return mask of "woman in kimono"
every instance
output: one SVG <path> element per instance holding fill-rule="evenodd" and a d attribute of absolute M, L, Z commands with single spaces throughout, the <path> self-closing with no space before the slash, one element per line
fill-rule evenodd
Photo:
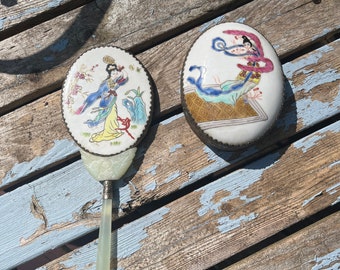
<path fill-rule="evenodd" d="M 89 127 L 94 127 L 105 121 L 103 130 L 99 132 L 93 134 L 90 139 L 91 142 L 109 141 L 119 137 L 124 133 L 119 130 L 119 127 L 116 100 L 117 100 L 117 94 L 116 92 L 119 87 L 127 82 L 128 78 L 127 74 L 122 66 L 117 66 L 114 59 L 110 56 L 106 56 L 102 59 L 107 65 L 106 70 L 108 74 L 107 78 L 101 83 L 97 91 L 90 94 L 85 100 L 83 104 L 76 112 L 76 114 L 81 114 L 91 106 L 93 105 L 96 100 L 100 99 L 99 106 L 100 107 L 93 109 L 98 112 L 97 116 L 93 119 L 90 119 L 85 122 Z"/>

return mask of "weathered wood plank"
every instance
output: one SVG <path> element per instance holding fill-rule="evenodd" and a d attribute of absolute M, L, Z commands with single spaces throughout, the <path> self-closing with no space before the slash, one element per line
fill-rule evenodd
<path fill-rule="evenodd" d="M 138 56 L 148 69 L 155 81 L 160 93 L 160 101 L 161 111 L 166 111 L 171 109 L 175 105 L 180 104 L 179 85 L 181 70 L 187 53 L 194 40 L 204 31 L 210 27 L 218 23 L 234 21 L 247 24 L 255 28 L 267 38 L 272 44 L 281 58 L 308 45 L 316 39 L 324 34 L 335 31 L 340 29 L 340 14 L 335 14 L 335 1 L 322 1 L 322 5 L 316 5 L 309 1 L 291 1 L 283 3 L 282 1 L 254 1 L 242 7 L 217 18 L 208 23 L 187 32 L 158 46 L 157 46 Z M 158 61 L 161 54 L 163 57 L 163 61 Z M 323 18 L 321 23 L 319 20 L 320 16 Z M 278 29 L 284 29 L 284 31 L 278 31 Z"/>
<path fill-rule="evenodd" d="M 14 65 L 4 64 L 7 70 L 1 74 L 1 80 L 4 82 L 0 92 L 0 100 L 4 103 L 0 106 L 6 111 L 19 103 L 36 96 L 42 95 L 61 85 L 68 67 L 75 57 L 79 54 L 78 50 L 83 43 L 87 41 L 82 50 L 89 46 L 108 42 L 106 35 L 100 26 L 91 37 L 91 30 L 96 24 L 97 16 L 103 16 L 102 10 L 94 5 L 85 7 L 91 11 L 84 12 L 83 20 L 79 20 L 72 29 L 71 26 L 75 16 L 80 13 L 81 9 L 72 12 L 63 18 L 43 24 L 31 30 L 6 41 L 1 47 L 5 53 L 3 58 L 15 63 Z M 264 33 L 277 49 L 280 55 L 285 55 L 290 51 L 302 47 L 311 42 L 317 37 L 322 36 L 339 28 L 338 17 L 335 13 L 334 2 L 330 0 L 329 4 L 325 2 L 317 7 L 312 3 L 305 5 L 300 1 L 287 2 L 282 6 L 282 2 L 262 1 L 258 4 L 252 3 L 216 19 L 215 20 L 178 37 L 171 45 L 167 43 L 155 49 L 155 54 L 146 56 L 146 59 L 151 59 L 154 72 L 162 72 L 165 82 L 161 81 L 158 85 L 165 85 L 165 98 L 171 97 L 178 92 L 178 77 L 186 52 L 193 41 L 203 30 L 217 22 L 230 21 L 241 21 L 259 29 Z M 124 24 L 121 32 L 116 34 L 113 44 L 129 49 L 134 46 L 149 39 L 154 33 L 148 28 L 148 33 L 138 31 L 138 26 L 130 23 L 130 29 Z M 285 37 L 276 31 L 277 27 L 283 23 L 282 13 L 290 13 L 294 16 L 294 21 L 299 20 L 301 25 L 308 21 L 308 29 L 305 35 L 297 35 L 295 24 L 285 28 Z M 62 32 L 71 27 L 66 36 L 56 38 L 50 35 L 46 35 L 46 32 Z M 20 45 L 22 40 L 34 40 L 25 45 L 25 51 Z M 109 23 L 105 22 L 107 26 L 117 25 L 117 21 Z M 303 43 L 296 46 L 296 42 L 287 42 L 288 39 Z M 160 52 L 165 61 L 158 61 Z M 14 61 L 18 56 L 27 60 Z M 321 23 L 313 19 L 322 16 Z M 169 69 L 173 72 L 172 76 L 167 74 Z M 165 104 L 162 108 L 169 109 L 169 105 Z M 256 7 L 262 5 L 261 13 Z M 9 75 L 5 73 L 19 73 L 16 75 Z M 86 29 L 82 26 L 86 20 Z M 48 68 L 48 72 L 39 72 Z M 269 21 L 273 21 L 271 25 L 267 25 Z M 56 67 L 55 64 L 64 63 Z M 154 20 L 161 22 L 160 18 Z M 127 11 L 121 10 L 121 14 Z M 301 13 L 298 17 L 295 13 Z M 145 58 L 141 56 L 143 63 Z M 270 4 L 270 8 L 265 6 Z M 330 18 L 335 19 L 330 22 Z"/>
<path fill-rule="evenodd" d="M 1 269 L 10 269 L 37 256 L 38 255 L 56 247 L 62 243 L 72 240 L 76 236 L 80 236 L 94 229 L 99 222 L 99 216 L 101 201 L 101 196 L 102 188 L 101 184 L 92 179 L 84 167 L 81 171 L 75 169 L 80 161 L 60 171 L 58 171 L 49 176 L 43 177 L 31 184 L 23 186 L 9 193 L 0 196 L 1 205 L 0 207 L 1 217 L 0 231 L 4 233 L 0 240 L 0 261 Z"/>
<path fill-rule="evenodd" d="M 254 147 L 242 153 L 216 152 L 202 144 L 192 132 L 182 115 L 169 119 L 152 128 L 150 137 L 141 146 L 137 158 L 128 174 L 126 181 L 131 180 L 138 189 L 138 193 L 132 186 L 126 185 L 120 189 L 121 196 L 120 203 L 123 210 L 140 206 L 146 202 L 163 196 L 219 170 L 225 168 L 229 168 L 234 164 L 265 147 L 290 136 L 303 129 L 337 113 L 340 105 L 339 81 L 323 81 L 311 88 L 301 87 L 309 77 L 315 73 L 324 74 L 330 65 L 338 69 L 339 61 L 337 57 L 340 41 L 336 41 L 283 66 L 291 81 L 292 90 L 287 92 L 289 101 L 277 126 L 265 144 L 260 147 Z M 40 253 L 52 247 L 46 242 L 45 236 L 51 240 L 49 244 L 55 246 L 94 229 L 98 223 L 96 217 L 99 208 L 91 209 L 93 216 L 78 221 L 79 210 L 90 201 L 100 205 L 98 183 L 91 179 L 84 168 L 80 160 L 54 173 L 15 190 L 0 197 L 0 211 L 11 213 L 7 208 L 14 209 L 13 213 L 20 214 L 16 211 L 25 211 L 22 215 L 25 220 L 27 231 L 23 232 L 21 228 L 16 228 L 4 244 L 13 254 L 21 253 L 20 248 L 24 248 L 26 256 L 29 249 Z M 278 173 L 267 184 L 272 182 L 272 192 L 290 197 L 291 193 L 282 194 L 281 188 L 290 188 L 304 186 L 304 177 L 319 178 L 326 176 L 330 180 L 339 178 L 338 169 L 339 160 L 337 155 L 338 135 L 330 127 L 329 132 L 317 133 L 301 140 L 290 147 L 274 154 L 269 159 L 264 159 L 258 163 L 266 167 L 267 162 L 281 165 L 272 170 Z M 45 219 L 40 219 L 29 213 L 29 205 L 32 200 L 32 196 L 38 200 L 41 206 L 48 205 L 52 211 L 45 210 Z M 320 191 L 314 183 L 309 191 L 301 191 L 298 195 L 304 194 L 302 199 L 310 203 L 303 203 L 306 210 L 311 204 L 311 198 Z M 256 188 L 253 195 L 246 196 L 242 191 L 238 193 L 242 201 L 251 201 L 258 196 L 257 191 L 266 190 L 266 183 Z M 79 190 L 84 194 L 73 205 L 66 201 L 67 206 L 59 202 L 67 195 L 73 198 L 78 197 Z M 309 162 L 301 172 L 299 163 L 295 167 L 290 164 L 295 162 Z M 315 107 L 314 103 L 324 108 L 316 113 L 306 113 Z M 24 198 L 18 199 L 21 206 L 11 202 L 10 198 L 18 198 L 19 194 L 23 194 Z M 20 240 L 24 234 L 24 239 L 32 239 L 34 235 L 34 241 L 23 241 L 28 244 L 20 247 Z M 57 216 L 54 207 L 60 207 L 63 215 Z M 314 151 L 321 151 L 313 157 L 315 144 L 322 148 Z M 292 182 L 284 182 L 287 174 L 293 178 Z M 247 174 L 252 172 L 252 165 L 249 169 L 239 174 Z M 319 162 L 332 162 L 329 168 Z M 326 139 L 328 133 L 333 136 L 333 141 Z M 52 131 L 44 130 L 43 132 L 47 137 Z M 249 176 L 250 181 L 257 181 L 255 176 Z M 245 181 L 244 184 L 250 187 L 254 183 Z M 51 116 L 60 117 L 60 113 L 56 112 Z M 34 123 L 23 127 L 28 128 L 35 125 Z M 330 146 L 336 153 L 327 150 Z M 327 156 L 328 160 L 323 161 L 323 155 Z M 276 197 L 267 196 L 277 202 Z M 48 100 L 48 104 L 60 101 L 55 101 Z M 30 253 L 30 256 L 37 256 L 37 253 Z M 43 223 L 45 227 L 38 230 Z M 224 183 L 230 180 L 220 180 Z M 334 203 L 334 193 L 331 197 Z M 13 222 L 9 216 L 8 222 Z M 310 175 L 306 170 L 310 168 Z M 232 178 L 235 184 L 237 179 Z M 40 110 L 44 109 L 43 103 Z M 262 173 L 261 169 L 256 173 Z M 322 183 L 328 184 L 328 180 Z M 308 168 L 312 165 L 317 167 Z M 328 185 L 325 189 L 332 187 Z"/>
<path fill-rule="evenodd" d="M 249 268 L 250 265 L 252 269 L 302 269 L 338 269 L 340 265 L 340 213 L 336 213 L 306 228 L 276 243 L 225 269 L 232 270 Z"/>
<path fill-rule="evenodd" d="M 120 265 L 154 269 L 167 269 L 183 267 L 179 258 L 183 258 L 185 269 L 209 266 L 323 208 L 339 201 L 339 155 L 337 151 L 339 143 L 339 121 L 293 144 L 287 149 L 283 149 L 220 179 L 120 229 Z M 203 145 L 193 134 L 180 114 L 153 128 L 150 138 L 145 141 L 129 176 L 139 189 L 138 195 L 128 185 L 121 188 L 121 206 L 137 207 L 156 197 L 160 197 L 221 169 L 231 168 L 233 164 L 314 124 L 338 113 L 340 100 L 339 90 L 339 40 L 285 65 L 284 69 L 289 81 L 286 88 L 287 98 L 285 110 L 275 130 L 264 145 L 252 148 L 242 153 L 231 153 L 215 152 Z M 79 161 L 63 169 L 15 190 L 0 197 L 1 207 L 5 220 L 0 229 L 7 232 L 9 227 L 14 228 L 13 232 L 1 239 L 1 247 L 6 247 L 0 257 L 4 265 L 14 266 L 96 228 L 100 201 L 100 185 L 91 179 Z M 60 115 L 60 97 L 56 94 L 51 94 L 1 118 L 3 137 L 0 150 L 9 152 L 8 142 L 16 146 L 7 159 L 14 164 L 19 160 L 17 167 L 12 167 L 7 179 L 3 185 L 16 181 L 22 177 L 66 158 L 77 151 L 63 128 Z M 96 247 L 88 245 L 91 260 L 85 260 L 76 253 L 64 260 L 57 260 L 53 266 L 60 268 L 60 264 L 76 266 L 84 269 L 87 264 L 93 265 Z M 177 45 L 174 39 L 155 48 L 155 55 Z M 168 89 L 167 84 L 158 82 L 163 75 L 174 76 L 179 71 L 179 67 L 158 75 L 155 83 Z M 170 105 L 162 107 L 165 101 L 161 101 L 161 112 L 167 111 L 179 105 L 177 88 L 175 97 Z M 286 17 L 300 9 L 314 4 L 310 3 L 287 10 Z M 327 37 L 327 31 L 334 32 L 339 28 L 336 24 L 331 30 L 321 32 L 322 37 Z M 226 18 L 220 17 L 204 26 L 200 30 Z M 261 22 L 265 25 L 272 19 L 269 13 L 262 14 L 268 19 Z M 21 223 L 12 226 L 16 216 L 22 216 Z M 300 45 L 304 46 L 313 40 L 307 36 L 307 43 L 298 38 Z M 285 39 L 279 39 L 279 43 L 274 45 L 279 50 Z M 299 45 L 295 43 L 287 52 L 293 52 Z M 170 57 L 175 58 L 176 50 L 170 50 Z M 282 19 L 279 11 L 273 19 Z M 226 243 L 231 245 L 230 250 L 224 250 Z M 58 77 L 50 81 L 58 84 Z M 319 111 L 312 117 L 310 111 Z M 45 161 L 51 155 L 54 161 Z M 239 21 L 245 21 L 245 17 L 239 17 Z M 240 183 L 239 178 L 248 180 Z M 161 90 L 162 95 L 169 92 Z M 6 164 L 5 158 L 0 165 Z M 158 72 L 158 68 L 154 68 L 153 72 Z M 205 249 L 204 256 L 199 255 Z"/>
<path fill-rule="evenodd" d="M 118 230 L 118 269 L 205 269 L 280 231 L 328 206 L 339 203 L 340 189 L 339 177 L 340 173 L 340 154 L 338 150 L 340 143 L 340 120 L 294 143 L 287 149 L 272 153 L 244 167 L 177 200 L 172 202 L 145 216 L 124 226 Z M 86 268 L 94 269 L 94 255 L 96 250 L 95 241 L 46 265 L 43 269 L 59 269 L 63 266 L 78 269 Z M 322 244 L 316 241 L 315 245 Z M 337 243 L 332 239 L 333 244 Z"/>
<path fill-rule="evenodd" d="M 137 0 L 129 1 L 106 1 L 94 1 L 82 7 L 60 16 L 0 42 L 0 79 L 2 83 L 0 90 L 0 112 L 11 110 L 17 106 L 54 90 L 61 85 L 67 71 L 71 64 L 83 51 L 92 46 L 97 46 L 109 43 L 128 49 L 135 47 L 134 51 L 141 51 L 148 44 L 156 44 L 160 40 L 182 30 L 175 30 L 201 17 L 210 17 L 216 13 L 221 13 L 220 9 L 224 9 L 241 2 L 234 0 L 222 0 L 207 2 L 203 0 L 187 1 L 183 2 L 178 0 L 160 2 L 156 0 L 148 1 Z"/>
<path fill-rule="evenodd" d="M 19 1 L 13 0 L 3 0 L 0 4 L 0 31 L 8 30 L 11 28 L 23 23 L 28 20 L 40 15 L 43 13 L 50 11 L 67 3 L 76 2 L 73 0 L 41 0 L 31 1 L 17 0 Z M 1 32 L 0 33 L 0 40 L 2 40 Z"/>
<path fill-rule="evenodd" d="M 46 104 L 44 99 L 36 102 L 34 106 L 25 107 L 16 111 L 15 114 L 11 114 L 1 119 L 1 126 L 8 132 L 13 131 L 14 134 L 8 134 L 8 137 L 4 136 L 2 137 L 5 141 L 9 136 L 15 142 L 22 142 L 18 147 L 17 143 L 11 144 L 2 144 L 1 155 L 6 162 L 1 163 L 0 177 L 3 178 L 6 174 L 11 175 L 10 169 L 14 167 L 15 163 L 19 165 L 26 161 L 30 161 L 37 156 L 45 155 L 49 150 L 54 151 L 52 148 L 54 140 L 59 140 L 69 139 L 66 133 L 60 117 L 57 112 L 60 111 L 58 92 L 46 97 L 48 104 L 42 111 L 42 105 L 37 103 L 42 102 Z M 182 46 L 188 46 L 186 40 L 181 37 L 172 40 L 174 44 L 167 42 L 139 56 L 142 60 L 146 62 L 146 66 L 150 71 L 158 87 L 161 110 L 165 111 L 175 106 L 179 106 L 179 74 L 181 66 L 181 62 L 186 50 L 179 48 Z M 51 122 L 43 120 L 44 115 L 40 115 L 39 120 L 35 121 L 33 126 L 27 122 L 27 128 L 21 133 L 14 132 L 21 128 L 13 125 L 18 119 L 25 118 L 29 118 L 32 116 L 23 116 L 21 113 L 33 115 L 36 111 L 45 112 L 45 115 L 49 115 L 55 120 Z M 59 72 L 55 73 L 53 77 L 43 77 L 41 79 L 32 80 L 33 85 L 36 83 L 44 82 L 48 84 L 53 84 L 58 78 L 62 78 L 63 71 L 63 67 L 58 67 Z M 20 96 L 16 90 L 20 89 L 29 93 L 29 89 L 23 87 L 18 84 L 18 88 L 9 87 L 14 95 Z M 32 147 L 35 141 L 31 141 L 30 132 L 34 134 L 33 138 L 36 138 L 43 143 L 38 146 L 38 151 L 35 150 L 36 146 Z M 199 31 L 208 26 L 214 24 L 214 21 L 208 24 L 194 30 L 196 34 L 187 38 L 193 41 Z M 255 7 L 246 5 L 247 9 L 239 9 L 245 14 L 251 13 L 251 11 Z M 20 151 L 21 146 L 25 148 L 25 154 L 18 158 L 17 156 Z M 166 61 L 159 61 L 159 55 L 168 56 Z M 41 128 L 42 128 L 49 134 L 42 137 Z M 235 20 L 242 14 L 237 13 L 233 15 Z M 283 43 L 281 49 L 288 45 L 292 43 Z M 295 41 L 296 37 L 293 36 L 290 38 Z M 53 127 L 48 127 L 49 123 L 52 123 Z M 283 8 L 277 8 L 281 13 Z M 0 100 L 6 100 L 7 94 L 5 98 L 0 98 Z M 272 17 L 267 14 L 264 18 Z M 51 133 L 52 129 L 58 132 Z M 307 19 L 300 16 L 301 20 Z M 10 183 L 6 179 L 4 183 Z M 37 105 L 39 109 L 33 107 Z M 292 35 L 296 32 L 291 31 Z M 21 136 L 26 137 L 24 140 Z M 229 19 L 229 16 L 224 19 Z M 294 43 L 294 46 L 299 45 Z"/>
<path fill-rule="evenodd" d="M 163 192 L 167 193 L 171 192 L 166 186 L 173 190 L 183 185 L 197 180 L 203 176 L 223 168 L 238 161 L 251 153 L 258 152 L 256 147 L 242 153 L 215 153 L 201 143 L 191 131 L 182 115 L 178 115 L 176 119 L 170 119 L 151 130 L 145 144 L 150 145 L 138 172 L 134 178 L 139 188 L 145 191 L 147 197 L 162 196 Z M 68 134 L 61 119 L 59 94 L 52 94 L 25 107 L 4 116 L 0 120 L 0 130 L 3 135 L 0 140 L 0 148 L 1 152 L 0 161 L 2 172 L 2 187 L 19 180 L 22 176 L 33 173 L 52 163 L 63 159 L 77 151 Z M 284 139 L 301 130 L 333 115 L 338 113 L 338 109 L 340 96 L 338 87 L 340 63 L 337 57 L 340 49 L 338 40 L 283 66 L 289 82 L 286 86 L 286 105 L 279 121 L 271 136 L 261 148 Z M 311 114 L 310 111 L 319 111 L 319 114 Z M 53 160 L 49 161 L 48 156 L 55 156 Z M 193 155 L 193 159 L 187 159 L 187 155 Z M 164 191 L 160 191 L 160 186 L 164 187 Z M 143 191 L 142 202 L 145 195 Z M 140 164 L 141 160 L 135 163 Z M 318 79 L 323 76 L 323 80 Z M 49 119 L 53 119 L 52 123 Z"/>

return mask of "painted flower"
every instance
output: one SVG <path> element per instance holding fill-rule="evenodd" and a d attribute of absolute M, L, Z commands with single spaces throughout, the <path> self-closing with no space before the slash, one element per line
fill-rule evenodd
<path fill-rule="evenodd" d="M 76 83 L 72 89 L 71 94 L 73 95 L 77 95 L 78 93 L 82 88 L 80 85 L 77 84 Z"/>

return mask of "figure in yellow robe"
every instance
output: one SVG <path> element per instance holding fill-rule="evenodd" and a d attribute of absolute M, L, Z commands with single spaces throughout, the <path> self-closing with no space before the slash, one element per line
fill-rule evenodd
<path fill-rule="evenodd" d="M 106 118 L 104 125 L 104 129 L 101 131 L 92 135 L 90 139 L 90 142 L 94 142 L 109 141 L 115 139 L 119 137 L 124 133 L 117 128 L 119 128 L 118 119 L 117 121 L 118 116 L 117 114 L 116 97 L 111 103 L 111 110 L 107 117 Z"/>

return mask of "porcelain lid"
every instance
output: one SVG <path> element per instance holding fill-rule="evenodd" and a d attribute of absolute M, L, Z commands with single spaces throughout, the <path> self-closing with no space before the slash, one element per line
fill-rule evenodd
<path fill-rule="evenodd" d="M 182 74 L 182 102 L 185 114 L 189 123 L 198 136 L 206 143 L 222 149 L 232 149 L 247 145 L 259 139 L 271 127 L 278 116 L 283 100 L 283 77 L 281 65 L 276 53 L 270 44 L 262 35 L 252 28 L 243 24 L 235 23 L 223 23 L 211 28 L 204 33 L 195 41 L 186 58 Z"/>

